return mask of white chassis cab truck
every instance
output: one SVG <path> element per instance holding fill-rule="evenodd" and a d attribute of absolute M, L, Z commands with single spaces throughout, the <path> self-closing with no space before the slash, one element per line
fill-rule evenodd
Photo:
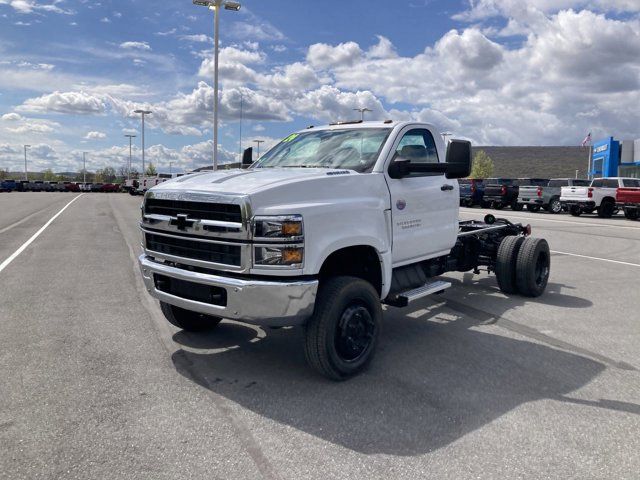
<path fill-rule="evenodd" d="M 446 146 L 436 128 L 426 123 L 384 121 L 343 123 L 303 130 L 286 137 L 249 168 L 194 174 L 162 183 L 150 189 L 144 196 L 141 225 L 143 253 L 138 260 L 147 291 L 158 300 L 166 319 L 179 328 L 192 331 L 212 329 L 224 318 L 268 327 L 303 326 L 305 330 L 305 352 L 309 364 L 326 377 L 339 381 L 360 372 L 370 362 L 377 345 L 383 312 L 381 304 L 401 307 L 452 286 L 438 276 L 451 271 L 479 273 L 479 266 L 495 273 L 502 292 L 534 297 L 544 293 L 551 269 L 548 242 L 530 237 L 530 228 L 488 215 L 483 221 L 459 221 L 458 178 L 467 177 L 471 167 L 471 143 L 454 139 Z M 252 163 L 248 150 L 242 164 Z"/>

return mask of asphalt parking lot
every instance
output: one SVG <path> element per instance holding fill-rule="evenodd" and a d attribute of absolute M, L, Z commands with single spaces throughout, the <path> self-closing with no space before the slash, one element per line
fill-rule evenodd
<path fill-rule="evenodd" d="M 547 237 L 553 251 L 551 280 L 546 294 L 536 300 L 501 295 L 492 276 L 467 274 L 451 275 L 455 286 L 439 297 L 423 300 L 404 309 L 386 309 L 380 350 L 368 372 L 345 383 L 332 383 L 314 374 L 305 363 L 300 329 L 265 330 L 225 321 L 212 333 L 196 335 L 179 331 L 165 321 L 157 304 L 145 293 L 134 261 L 140 249 L 138 227 L 140 197 L 118 194 L 82 194 L 15 257 L 15 252 L 78 194 L 58 193 L 0 193 L 0 430 L 0 477 L 15 479 L 84 478 L 357 479 L 638 478 L 640 438 L 640 223 L 623 219 L 502 211 L 499 215 L 533 225 L 534 236 Z M 461 219 L 482 218 L 484 210 L 461 209 Z"/>

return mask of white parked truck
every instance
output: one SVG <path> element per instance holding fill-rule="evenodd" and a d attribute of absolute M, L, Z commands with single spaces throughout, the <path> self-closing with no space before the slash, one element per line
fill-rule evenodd
<path fill-rule="evenodd" d="M 610 218 L 619 211 L 616 205 L 616 192 L 618 188 L 635 186 L 638 180 L 634 178 L 614 177 L 608 178 L 597 178 L 592 180 L 590 186 L 570 186 L 562 187 L 560 200 L 564 209 L 569 211 L 574 216 L 579 216 L 583 213 L 592 213 L 596 210 L 598 216 L 602 218 Z"/>
<path fill-rule="evenodd" d="M 159 300 L 166 319 L 179 328 L 195 331 L 213 328 L 224 318 L 270 327 L 305 326 L 305 353 L 310 365 L 328 378 L 339 380 L 358 373 L 370 362 L 378 342 L 383 304 L 400 307 L 452 286 L 439 276 L 452 271 L 479 273 L 480 266 L 495 274 L 502 292 L 535 297 L 543 293 L 550 275 L 550 253 L 546 240 L 530 238 L 530 228 L 488 215 L 484 221 L 459 221 L 458 178 L 467 177 L 471 167 L 471 143 L 454 139 L 446 146 L 435 127 L 422 123 L 385 121 L 344 123 L 303 130 L 286 137 L 249 168 L 192 174 L 151 188 L 144 197 L 141 224 L 144 253 L 138 258 L 143 279 L 149 293 Z M 243 163 L 251 163 L 246 154 Z"/>

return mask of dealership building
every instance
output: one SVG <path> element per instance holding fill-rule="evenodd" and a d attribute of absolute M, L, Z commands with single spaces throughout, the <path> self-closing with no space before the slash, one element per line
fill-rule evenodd
<path fill-rule="evenodd" d="M 618 176 L 640 178 L 640 139 L 619 141 L 611 137 L 593 143 L 591 156 L 590 173 L 591 177 L 613 177 Z"/>

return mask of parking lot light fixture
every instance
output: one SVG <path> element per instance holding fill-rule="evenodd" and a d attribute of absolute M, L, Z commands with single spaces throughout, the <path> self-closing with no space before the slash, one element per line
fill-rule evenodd
<path fill-rule="evenodd" d="M 366 108 L 355 108 L 352 110 L 360 112 L 361 116 L 361 120 L 363 123 L 364 119 L 364 116 L 365 112 L 372 112 L 372 110 L 365 107 Z"/>
<path fill-rule="evenodd" d="M 146 172 L 145 171 L 145 138 L 144 134 L 145 130 L 145 116 L 153 113 L 149 110 L 138 109 L 133 112 L 141 115 L 141 137 L 142 159 L 142 185 L 141 183 L 143 193 L 144 193 L 145 179 Z"/>
<path fill-rule="evenodd" d="M 218 0 L 193 0 L 193 5 L 209 7 L 214 13 L 214 107 L 213 105 L 214 113 L 213 138 L 213 171 L 217 170 L 218 162 L 218 114 L 219 96 L 218 92 L 219 88 L 218 83 L 219 46 L 219 11 L 220 7 L 224 7 L 224 9 L 234 11 L 239 11 L 241 7 L 240 3 L 232 1 Z"/>
<path fill-rule="evenodd" d="M 261 158 L 260 157 L 260 144 L 265 142 L 265 140 L 253 140 L 253 142 L 257 144 L 257 159 Z"/>
<path fill-rule="evenodd" d="M 27 148 L 32 147 L 29 145 L 24 145 L 24 156 L 25 174 L 25 180 L 28 181 L 27 159 Z"/>

